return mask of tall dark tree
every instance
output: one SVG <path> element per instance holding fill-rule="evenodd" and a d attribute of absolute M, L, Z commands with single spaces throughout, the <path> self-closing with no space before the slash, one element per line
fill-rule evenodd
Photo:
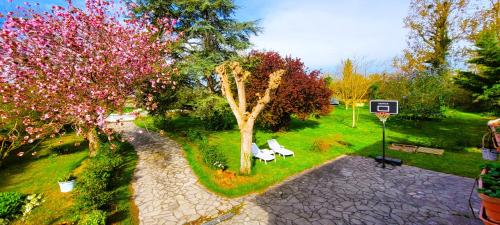
<path fill-rule="evenodd" d="M 207 87 L 210 92 L 218 92 L 220 88 L 216 79 L 214 72 L 217 65 L 237 55 L 238 51 L 246 49 L 250 46 L 249 37 L 258 33 L 260 29 L 256 26 L 256 21 L 248 21 L 242 22 L 238 21 L 233 17 L 237 7 L 232 0 L 138 0 L 135 9 L 136 14 L 146 14 L 150 17 L 152 21 L 157 21 L 162 18 L 178 18 L 178 24 L 174 28 L 174 32 L 180 35 L 180 40 L 175 56 L 179 58 L 179 66 L 181 75 L 186 75 L 196 84 Z"/>
<path fill-rule="evenodd" d="M 485 30 L 480 33 L 475 44 L 476 48 L 473 52 L 475 56 L 468 61 L 474 67 L 474 71 L 461 71 L 456 82 L 464 88 L 471 91 L 476 99 L 476 101 L 481 101 L 483 102 L 500 112 L 500 43 L 495 30 Z"/>

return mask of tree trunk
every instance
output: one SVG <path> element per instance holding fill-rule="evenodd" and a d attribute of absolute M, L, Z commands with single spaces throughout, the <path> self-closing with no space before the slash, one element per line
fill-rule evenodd
<path fill-rule="evenodd" d="M 244 125 L 246 126 L 240 130 L 241 144 L 240 165 L 240 173 L 244 175 L 248 175 L 251 174 L 251 170 L 252 162 L 251 163 L 252 153 L 251 148 L 252 148 L 253 126 Z"/>
<path fill-rule="evenodd" d="M 97 131 L 95 128 L 91 128 L 88 132 L 87 135 L 87 139 L 89 143 L 89 151 L 90 157 L 95 157 L 99 148 L 99 143 Z"/>
<path fill-rule="evenodd" d="M 352 108 L 352 126 L 353 128 L 356 127 L 356 118 L 355 107 L 356 109 L 355 103 L 353 103 Z"/>

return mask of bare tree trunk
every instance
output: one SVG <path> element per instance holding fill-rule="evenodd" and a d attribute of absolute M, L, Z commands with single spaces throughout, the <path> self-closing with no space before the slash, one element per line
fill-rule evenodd
<path fill-rule="evenodd" d="M 87 135 L 87 139 L 89 143 L 89 151 L 90 157 L 95 157 L 99 148 L 99 142 L 98 138 L 97 131 L 95 128 L 91 128 L 88 132 Z"/>
<path fill-rule="evenodd" d="M 241 145 L 240 166 L 240 173 L 243 174 L 251 174 L 251 169 L 252 163 L 251 158 L 252 154 L 251 150 L 253 131 L 253 126 L 250 126 L 246 125 L 245 128 L 240 131 L 241 141 Z"/>
<path fill-rule="evenodd" d="M 240 173 L 246 175 L 251 174 L 251 162 L 252 151 L 251 151 L 253 132 L 253 128 L 256 118 L 270 100 L 271 91 L 276 89 L 279 85 L 281 81 L 281 76 L 286 72 L 283 70 L 279 70 L 271 73 L 267 88 L 264 94 L 250 112 L 247 111 L 246 95 L 245 86 L 245 81 L 251 74 L 243 69 L 238 62 L 227 62 L 218 66 L 216 70 L 221 79 L 221 90 L 223 95 L 226 96 L 229 105 L 237 121 L 240 132 L 241 147 L 240 152 Z M 235 80 L 238 94 L 238 102 L 236 102 L 232 91 L 229 76 L 230 72 L 233 75 Z"/>
<path fill-rule="evenodd" d="M 353 128 L 356 127 L 356 116 L 355 107 L 356 109 L 355 103 L 353 103 L 352 108 L 352 126 Z"/>

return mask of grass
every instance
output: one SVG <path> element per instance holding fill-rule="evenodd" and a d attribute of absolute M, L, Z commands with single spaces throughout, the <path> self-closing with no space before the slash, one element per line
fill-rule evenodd
<path fill-rule="evenodd" d="M 183 145 L 188 161 L 200 180 L 208 189 L 223 195 L 233 197 L 260 191 L 289 177 L 302 171 L 319 165 L 343 154 L 349 154 L 373 157 L 381 153 L 381 124 L 376 117 L 368 112 L 368 108 L 361 108 L 357 128 L 351 128 L 351 111 L 338 107 L 330 114 L 321 118 L 304 121 L 293 119 L 289 132 L 281 132 L 273 133 L 261 130 L 255 132 L 256 143 L 263 148 L 267 148 L 266 140 L 275 138 L 283 145 L 295 152 L 296 157 L 280 158 L 275 162 L 266 164 L 254 160 L 251 176 L 226 176 L 230 173 L 237 174 L 239 167 L 239 130 L 212 132 L 204 131 L 200 122 L 192 118 L 179 116 L 172 119 L 166 124 L 165 131 L 172 137 Z M 416 123 L 411 121 L 401 121 L 391 118 L 387 121 L 386 140 L 388 144 L 392 142 L 442 148 L 447 151 L 441 156 L 429 155 L 421 153 L 407 153 L 388 150 L 387 156 L 402 159 L 406 165 L 411 165 L 431 170 L 468 177 L 475 177 L 478 173 L 479 167 L 483 162 L 480 150 L 476 147 L 480 145 L 482 135 L 486 130 L 486 124 L 487 118 L 477 114 L 467 113 L 449 109 L 445 119 L 438 121 L 424 121 Z M 203 164 L 197 144 L 189 141 L 186 137 L 187 130 L 198 130 L 208 135 L 210 144 L 215 145 L 228 157 L 228 168 L 226 173 L 214 171 Z M 136 122 L 138 125 L 157 132 L 159 127 L 154 118 L 146 117 Z M 314 142 L 320 142 L 327 146 L 324 151 L 310 151 Z"/>
<path fill-rule="evenodd" d="M 57 181 L 58 178 L 76 169 L 88 156 L 86 145 L 82 143 L 79 147 L 73 147 L 74 143 L 84 141 L 73 133 L 59 138 L 43 142 L 40 146 L 36 148 L 36 155 L 32 157 L 31 152 L 26 152 L 23 157 L 19 157 L 13 154 L 6 162 L 4 166 L 0 170 L 0 192 L 13 191 L 27 194 L 36 193 L 42 193 L 45 201 L 42 205 L 34 209 L 25 221 L 15 221 L 14 224 L 53 224 L 61 221 L 68 213 L 73 203 L 71 193 L 61 193 Z M 71 153 L 58 155 L 51 150 L 56 147 L 73 149 Z"/>
<path fill-rule="evenodd" d="M 72 172 L 78 176 L 85 168 L 88 155 L 88 150 L 87 145 L 82 138 L 73 134 L 69 134 L 62 137 L 46 141 L 42 143 L 35 149 L 36 153 L 34 157 L 30 154 L 33 152 L 26 152 L 23 157 L 19 157 L 14 154 L 8 158 L 4 165 L 0 170 L 0 192 L 13 191 L 27 194 L 36 193 L 42 193 L 44 197 L 44 202 L 33 210 L 24 221 L 18 220 L 12 224 L 31 224 L 35 225 L 50 224 L 63 224 L 71 219 L 73 215 L 72 209 L 73 203 L 73 198 L 72 193 L 61 193 L 57 181 L 59 177 Z M 107 221 L 112 224 L 138 224 L 138 211 L 131 197 L 133 193 L 131 182 L 137 161 L 137 156 L 132 146 L 128 142 L 120 145 L 120 151 L 124 158 L 124 164 L 121 168 L 121 174 L 115 189 L 116 196 L 112 211 Z M 56 149 L 63 150 L 71 150 L 60 154 L 56 154 Z M 76 147 L 75 143 L 82 143 Z"/>

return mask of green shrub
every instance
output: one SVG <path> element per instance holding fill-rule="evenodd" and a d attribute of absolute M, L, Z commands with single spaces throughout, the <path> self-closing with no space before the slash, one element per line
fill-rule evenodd
<path fill-rule="evenodd" d="M 186 135 L 189 140 L 193 142 L 201 141 L 207 138 L 198 130 L 189 129 L 188 131 L 187 129 Z"/>
<path fill-rule="evenodd" d="M 208 130 L 223 130 L 232 129 L 236 121 L 234 116 L 228 104 L 226 99 L 216 95 L 210 95 L 206 97 L 198 100 L 193 116 L 201 120 L 204 126 Z"/>
<path fill-rule="evenodd" d="M 169 130 L 169 128 L 170 122 L 168 118 L 161 116 L 154 116 L 153 119 L 153 126 L 161 130 Z"/>
<path fill-rule="evenodd" d="M 103 209 L 110 204 L 113 198 L 113 180 L 116 176 L 117 168 L 121 166 L 123 162 L 123 158 L 119 155 L 112 152 L 105 146 L 100 151 L 97 156 L 89 160 L 88 166 L 78 179 L 75 194 L 76 207 L 80 209 Z"/>
<path fill-rule="evenodd" d="M 202 141 L 199 148 L 205 164 L 211 168 L 214 169 L 221 169 L 223 170 L 227 168 L 227 159 L 224 154 L 223 154 L 218 150 L 216 146 L 209 145 L 207 141 Z"/>
<path fill-rule="evenodd" d="M 447 92 L 446 82 L 443 77 L 436 75 L 424 73 L 420 73 L 412 77 L 402 76 L 397 76 L 388 77 L 383 90 L 382 98 L 399 100 L 399 113 L 398 118 L 414 120 L 440 119 L 444 117 L 445 106 L 448 90 Z"/>
<path fill-rule="evenodd" d="M 0 219 L 0 225 L 8 225 L 9 224 L 9 220 L 1 218 Z"/>
<path fill-rule="evenodd" d="M 22 207 L 23 207 L 26 196 L 24 194 L 16 192 L 1 192 L 0 195 L 0 218 L 5 219 L 9 219 L 17 217 L 17 216 L 22 214 Z"/>
<path fill-rule="evenodd" d="M 82 220 L 78 223 L 81 225 L 105 225 L 106 223 L 107 213 L 103 211 L 99 210 L 94 210 L 84 216 Z"/>

